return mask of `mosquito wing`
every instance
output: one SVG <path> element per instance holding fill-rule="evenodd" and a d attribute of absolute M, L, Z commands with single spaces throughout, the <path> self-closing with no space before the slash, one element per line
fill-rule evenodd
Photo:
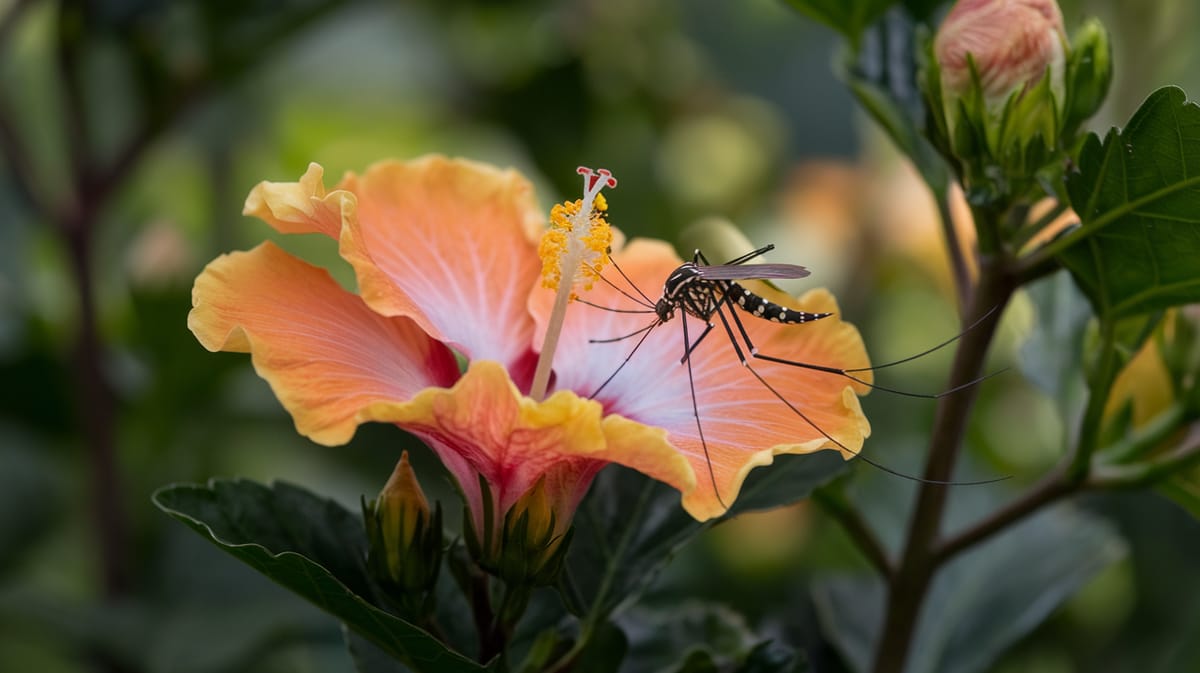
<path fill-rule="evenodd" d="M 810 272 L 803 266 L 787 264 L 743 264 L 741 265 L 720 265 L 700 266 L 696 267 L 697 273 L 701 278 L 715 280 L 779 279 L 796 279 L 808 276 Z"/>

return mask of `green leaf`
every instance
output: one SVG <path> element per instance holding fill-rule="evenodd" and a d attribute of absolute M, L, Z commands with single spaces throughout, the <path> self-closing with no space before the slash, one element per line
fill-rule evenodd
<path fill-rule="evenodd" d="M 807 657 L 803 652 L 793 650 L 773 641 L 768 641 L 760 644 L 753 649 L 743 664 L 737 669 L 738 673 L 808 673 L 812 670 Z"/>
<path fill-rule="evenodd" d="M 591 638 L 572 668 L 577 673 L 615 673 L 622 668 L 622 663 L 625 659 L 628 648 L 627 639 L 621 629 L 609 622 L 603 622 L 593 633 Z"/>
<path fill-rule="evenodd" d="M 905 673 L 932 673 L 942 671 L 967 673 L 986 670 L 1008 647 L 1036 627 L 1063 601 L 1104 568 L 1125 556 L 1126 546 L 1109 525 L 1066 505 L 1043 511 L 948 563 L 936 577 L 924 604 Z M 883 584 L 878 580 L 839 577 L 819 582 L 814 597 L 823 632 L 834 643 L 853 671 L 866 671 L 878 640 L 883 604 Z"/>
<path fill-rule="evenodd" d="M 450 671 L 458 673 L 477 673 L 487 669 L 453 651 L 425 631 L 369 603 L 370 585 L 365 564 L 366 538 L 360 518 L 331 500 L 323 499 L 296 486 L 278 483 L 270 487 L 244 480 L 213 480 L 207 485 L 175 485 L 162 488 L 152 496 L 156 505 L 235 557 L 343 621 L 350 628 L 393 657 L 418 671 Z"/>
<path fill-rule="evenodd" d="M 686 664 L 693 655 L 702 653 L 709 662 L 722 670 L 746 658 L 759 641 L 742 615 L 721 604 L 696 601 L 679 602 L 675 601 L 663 608 L 634 607 L 622 614 L 618 622 L 630 641 L 630 658 L 640 670 L 690 670 Z"/>
<path fill-rule="evenodd" d="M 1192 468 L 1173 475 L 1169 477 L 1157 486 L 1159 492 L 1176 502 L 1195 518 L 1200 519 L 1200 468 Z"/>
<path fill-rule="evenodd" d="M 837 452 L 823 451 L 812 455 L 778 457 L 773 465 L 753 471 L 734 505 L 726 516 L 703 524 L 693 519 L 680 508 L 678 491 L 630 470 L 613 466 L 601 473 L 576 514 L 575 533 L 568 556 L 561 590 L 566 604 L 573 613 L 605 617 L 623 603 L 632 602 L 653 582 L 658 573 L 682 546 L 715 523 L 744 512 L 778 507 L 806 498 L 814 488 L 827 482 L 846 467 Z"/>
<path fill-rule="evenodd" d="M 771 640 L 764 640 L 752 631 L 743 616 L 722 604 L 697 601 L 673 602 L 658 609 L 638 606 L 623 613 L 618 623 L 628 636 L 630 645 L 628 672 L 635 673 L 643 671 L 677 671 L 681 673 L 699 673 L 703 671 L 736 671 L 740 673 L 799 673 L 808 670 L 806 657 L 791 648 Z"/>
<path fill-rule="evenodd" d="M 375 645 L 347 627 L 343 624 L 343 637 L 355 669 L 356 673 L 407 673 L 407 669 L 402 664 Z"/>
<path fill-rule="evenodd" d="M 788 4 L 800 12 L 839 32 L 853 44 L 857 44 L 864 29 L 879 19 L 897 0 L 864 0 L 853 2 L 842 0 L 787 0 Z"/>
<path fill-rule="evenodd" d="M 1200 106 L 1185 101 L 1185 93 L 1177 87 L 1163 87 L 1149 96 L 1123 131 L 1111 130 L 1102 142 L 1092 133 L 1085 142 L 1076 161 L 1078 169 L 1068 176 L 1067 189 L 1072 206 L 1081 219 L 1082 226 L 1050 244 L 1093 305 L 1100 319 L 1110 320 L 1182 304 L 1200 302 L 1200 274 L 1196 271 L 1200 254 Z"/>

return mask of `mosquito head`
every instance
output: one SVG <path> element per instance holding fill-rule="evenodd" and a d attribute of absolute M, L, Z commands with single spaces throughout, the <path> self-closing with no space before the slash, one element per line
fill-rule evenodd
<path fill-rule="evenodd" d="M 655 312 L 658 317 L 659 323 L 664 323 L 668 322 L 673 318 L 676 307 L 674 303 L 670 302 L 665 295 L 657 301 L 655 305 Z"/>

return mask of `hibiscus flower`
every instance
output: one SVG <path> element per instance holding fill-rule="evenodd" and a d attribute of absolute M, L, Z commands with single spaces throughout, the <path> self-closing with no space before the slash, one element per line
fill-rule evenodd
<path fill-rule="evenodd" d="M 515 171 L 431 155 L 411 162 L 385 161 L 326 190 L 321 167 L 313 163 L 297 183 L 259 183 L 247 198 L 245 212 L 288 234 L 321 233 L 338 242 L 340 254 L 355 270 L 357 293 L 343 288 L 324 270 L 292 256 L 270 242 L 216 258 L 196 279 L 188 325 L 206 349 L 247 352 L 303 435 L 326 446 L 347 443 L 361 422 L 391 422 L 420 438 L 437 454 L 459 485 L 469 510 L 469 521 L 487 551 L 511 509 L 546 508 L 557 534 L 567 530 L 575 509 L 597 472 L 610 462 L 625 465 L 679 489 L 685 509 L 700 521 L 722 514 L 753 467 L 770 463 L 774 455 L 838 448 L 852 458 L 870 430 L 856 399 L 866 388 L 828 374 L 757 362 L 754 366 L 813 421 L 801 420 L 743 368 L 722 335 L 715 332 L 692 354 L 696 403 L 706 444 L 701 445 L 677 324 L 661 325 L 647 338 L 629 364 L 592 399 L 624 358 L 632 341 L 600 344 L 589 340 L 624 335 L 647 325 L 653 315 L 611 312 L 572 302 L 563 323 L 545 399 L 528 396 L 556 292 L 543 286 L 539 248 L 546 218 L 534 202 L 531 184 Z M 811 324 L 789 327 L 747 317 L 744 321 L 758 349 L 775 356 L 845 368 L 868 366 L 858 330 L 834 316 Z M 611 256 L 639 289 L 654 295 L 680 260 L 665 243 L 638 239 L 620 248 Z M 773 300 L 804 311 L 837 313 L 836 303 L 826 291 L 814 290 L 798 301 L 764 288 Z M 598 282 L 586 298 L 599 306 L 639 309 L 607 283 Z M 605 260 L 590 259 L 593 270 Z"/>

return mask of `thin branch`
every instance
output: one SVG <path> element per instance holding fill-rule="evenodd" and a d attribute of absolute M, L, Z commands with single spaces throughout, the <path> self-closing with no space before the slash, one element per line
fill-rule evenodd
<path fill-rule="evenodd" d="M 874 673 L 900 673 L 904 669 L 923 601 L 937 567 L 936 549 L 947 493 L 947 486 L 930 482 L 944 482 L 951 479 L 977 389 L 967 387 L 962 391 L 939 400 L 929 452 L 923 477 L 926 482 L 920 488 L 903 549 L 889 588 L 881 639 L 875 654 Z M 957 351 L 948 388 L 958 388 L 978 378 L 1001 316 L 1016 287 L 1009 272 L 1011 259 L 999 253 L 981 257 L 980 279 L 964 322 L 983 319 L 979 327 L 965 335 Z M 995 224 L 977 221 L 982 243 L 986 234 L 995 242 Z"/>
<path fill-rule="evenodd" d="M 812 499 L 829 515 L 838 522 L 879 574 L 887 581 L 891 579 L 894 569 L 881 542 L 861 513 L 839 493 L 830 492 L 828 488 L 820 488 L 812 492 Z"/>
<path fill-rule="evenodd" d="M 958 309 L 961 314 L 966 311 L 971 300 L 972 288 L 970 272 L 949 204 L 950 190 L 944 188 L 932 190 L 938 210 L 944 237 L 945 244 L 950 261 L 958 300 Z"/>
<path fill-rule="evenodd" d="M 1079 489 L 1083 485 L 1078 482 L 1073 483 L 1066 480 L 1063 469 L 1058 469 L 1050 473 L 1023 495 L 967 529 L 945 539 L 936 549 L 934 557 L 939 565 L 946 562 L 956 555 L 995 534 L 1046 505 Z"/>
<path fill-rule="evenodd" d="M 1022 496 L 970 527 L 944 540 L 937 550 L 936 557 L 939 564 L 944 563 L 957 554 L 996 534 L 1058 499 L 1083 491 L 1116 490 L 1145 487 L 1200 461 L 1200 441 L 1173 451 L 1150 462 L 1126 466 L 1099 466 L 1091 469 L 1091 477 L 1084 481 L 1072 480 L 1062 466 L 1049 474 Z"/>
<path fill-rule="evenodd" d="M 83 201 L 82 191 L 86 190 L 92 168 L 89 164 L 92 148 L 87 116 L 88 108 L 80 72 L 80 53 L 86 33 L 84 8 L 76 3 L 64 3 L 59 7 L 56 40 L 57 66 L 63 100 L 62 108 L 65 125 L 64 132 L 71 182 L 78 193 L 74 196 L 79 203 Z M 90 225 L 89 218 L 68 218 L 69 224 Z"/>
<path fill-rule="evenodd" d="M 1147 462 L 1126 466 L 1104 466 L 1096 468 L 1086 484 L 1089 489 L 1108 489 L 1112 490 L 1145 487 L 1181 470 L 1200 462 L 1200 440 L 1172 451 Z"/>
<path fill-rule="evenodd" d="M 1077 482 L 1086 480 L 1092 457 L 1097 448 L 1103 422 L 1103 415 L 1110 392 L 1118 372 L 1117 354 L 1115 344 L 1115 326 L 1112 320 L 1100 320 L 1101 339 L 1099 361 L 1089 382 L 1090 390 L 1086 407 L 1080 421 L 1079 431 L 1074 448 L 1070 456 L 1066 475 L 1068 479 Z"/>
<path fill-rule="evenodd" d="M 1020 286 L 1025 286 L 1053 273 L 1061 269 L 1061 265 L 1055 257 L 1037 258 L 1036 263 L 1029 263 L 1035 258 L 1031 253 L 1018 263 L 1016 272 L 1017 282 Z"/>
<path fill-rule="evenodd" d="M 1045 213 L 1036 220 L 1020 228 L 1014 235 L 1010 242 L 1013 250 L 1020 251 L 1026 244 L 1067 211 L 1069 207 L 1065 201 L 1059 200 Z"/>
<path fill-rule="evenodd" d="M 1161 444 L 1188 419 L 1187 405 L 1178 399 L 1143 425 L 1133 429 L 1127 436 L 1098 452 L 1095 456 L 1106 464 L 1117 465 L 1133 461 L 1147 454 Z"/>

